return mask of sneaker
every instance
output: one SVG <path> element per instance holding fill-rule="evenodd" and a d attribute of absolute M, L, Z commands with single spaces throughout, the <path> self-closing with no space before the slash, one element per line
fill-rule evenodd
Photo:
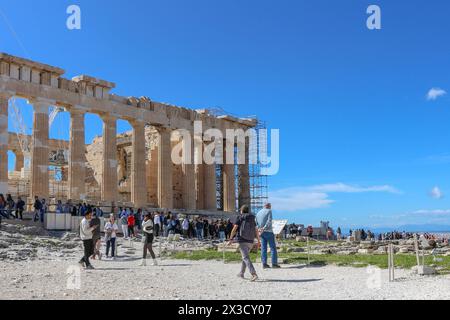
<path fill-rule="evenodd" d="M 244 274 L 239 273 L 237 276 L 238 277 L 242 279 L 245 279 Z"/>
<path fill-rule="evenodd" d="M 267 264 L 263 264 L 263 269 L 270 269 L 270 266 Z"/>
<path fill-rule="evenodd" d="M 95 268 L 91 265 L 88 266 L 84 269 L 89 270 L 95 270 Z"/>
<path fill-rule="evenodd" d="M 158 266 L 158 263 L 156 259 L 155 258 L 152 262 L 152 266 Z"/>
<path fill-rule="evenodd" d="M 275 269 L 280 269 L 281 268 L 277 263 L 276 265 L 272 265 L 272 268 Z"/>
<path fill-rule="evenodd" d="M 78 262 L 82 268 L 85 268 L 85 264 L 84 261 L 81 260 Z"/>
<path fill-rule="evenodd" d="M 257 275 L 255 274 L 253 275 L 252 276 L 250 281 L 253 282 L 257 281 L 259 279 Z"/>
<path fill-rule="evenodd" d="M 146 260 L 144 259 L 143 258 L 139 266 L 143 267 L 146 266 Z"/>

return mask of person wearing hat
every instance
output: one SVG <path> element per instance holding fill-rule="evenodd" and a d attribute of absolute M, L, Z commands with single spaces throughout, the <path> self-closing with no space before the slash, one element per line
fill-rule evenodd
<path fill-rule="evenodd" d="M 157 260 L 152 248 L 152 244 L 154 239 L 154 225 L 151 214 L 146 214 L 143 221 L 142 226 L 143 233 L 144 239 L 143 254 L 143 258 L 141 263 L 140 266 L 146 266 L 147 251 L 148 252 L 149 252 L 153 260 L 152 266 L 156 266 L 157 264 Z"/>

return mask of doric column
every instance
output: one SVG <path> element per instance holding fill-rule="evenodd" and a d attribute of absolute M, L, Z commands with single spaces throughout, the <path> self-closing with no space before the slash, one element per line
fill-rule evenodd
<path fill-rule="evenodd" d="M 204 148 L 202 135 L 197 135 L 199 136 L 194 136 L 194 142 L 195 176 L 195 180 L 196 202 L 196 208 L 200 210 L 206 209 L 205 206 L 205 174 L 203 156 Z"/>
<path fill-rule="evenodd" d="M 31 101 L 34 107 L 33 126 L 31 153 L 31 182 L 30 197 L 39 196 L 37 197 L 47 199 L 49 196 L 49 175 L 48 171 L 49 161 L 49 150 L 48 146 L 49 132 L 49 115 L 48 111 L 51 103 L 39 100 L 38 100 L 36 101 Z"/>
<path fill-rule="evenodd" d="M 195 180 L 196 202 L 196 208 L 200 210 L 206 209 L 205 206 L 205 170 L 205 166 L 202 162 L 202 164 L 196 164 L 195 167 Z"/>
<path fill-rule="evenodd" d="M 118 187 L 117 168 L 118 164 L 117 157 L 117 120 L 114 116 L 106 115 L 102 117 L 103 121 L 103 160 L 102 179 L 101 192 L 103 201 L 116 202 L 118 195 Z"/>
<path fill-rule="evenodd" d="M 222 152 L 222 145 L 217 146 L 215 141 L 209 142 L 211 139 L 202 142 L 204 150 L 212 146 L 214 147 L 214 155 L 210 154 L 215 158 L 213 159 L 209 159 L 209 155 L 207 156 L 204 155 L 203 168 L 203 201 L 205 210 L 213 211 L 217 210 L 217 185 L 216 170 L 217 160 L 218 160 L 216 156 L 218 152 Z"/>
<path fill-rule="evenodd" d="M 183 179 L 183 193 L 182 197 L 183 203 L 183 208 L 190 210 L 196 210 L 196 194 L 195 175 L 194 152 L 194 141 L 192 133 L 189 137 L 183 137 L 183 161 L 182 165 Z"/>
<path fill-rule="evenodd" d="M 24 168 L 24 155 L 22 151 L 17 150 L 15 151 L 14 151 L 16 159 L 15 162 L 15 171 L 17 172 L 21 172 L 22 168 Z"/>
<path fill-rule="evenodd" d="M 158 200 L 160 208 L 173 209 L 173 189 L 172 180 L 173 182 L 172 169 L 173 165 L 171 157 L 171 131 L 166 128 L 159 128 L 158 159 Z"/>
<path fill-rule="evenodd" d="M 229 212 L 236 212 L 236 197 L 235 174 L 235 167 L 234 163 L 228 163 L 227 158 L 227 149 L 225 146 L 223 150 L 224 155 L 223 160 L 224 158 L 223 171 L 223 193 L 224 211 Z"/>
<path fill-rule="evenodd" d="M 146 171 L 146 151 L 145 128 L 145 122 L 136 121 L 132 123 L 133 128 L 132 147 L 133 152 L 132 156 L 131 179 L 131 200 L 134 204 L 136 208 L 144 207 L 147 203 Z"/>
<path fill-rule="evenodd" d="M 84 112 L 73 108 L 70 111 L 71 116 L 70 127 L 70 135 L 69 148 L 70 152 L 69 165 L 68 190 L 68 198 L 74 200 L 82 200 L 85 196 L 86 159 L 85 156 L 85 133 Z"/>
<path fill-rule="evenodd" d="M 10 95 L 0 94 L 0 193 L 6 195 L 8 192 L 8 104 L 11 97 Z"/>
<path fill-rule="evenodd" d="M 204 180 L 204 204 L 206 210 L 213 210 L 211 211 L 217 210 L 216 180 L 216 168 L 215 164 L 210 165 L 208 164 L 203 164 Z"/>
<path fill-rule="evenodd" d="M 245 145 L 238 145 L 239 153 L 245 151 L 245 164 L 238 164 L 238 206 L 241 207 L 245 205 L 251 206 L 250 184 L 249 163 L 249 144 L 247 140 Z M 244 149 L 245 150 L 241 150 L 241 148 Z"/>

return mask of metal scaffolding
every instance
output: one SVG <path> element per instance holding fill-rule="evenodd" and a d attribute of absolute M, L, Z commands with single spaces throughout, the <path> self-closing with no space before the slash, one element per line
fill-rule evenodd
<path fill-rule="evenodd" d="M 250 185 L 250 200 L 245 202 L 250 203 L 251 208 L 251 212 L 256 213 L 269 201 L 268 190 L 268 176 L 263 174 L 262 169 L 266 166 L 261 163 L 261 151 L 267 151 L 267 141 L 263 138 L 265 137 L 258 134 L 254 144 L 250 143 L 249 154 L 253 156 L 253 159 L 257 159 L 256 163 L 250 163 L 248 172 Z M 216 165 L 216 180 L 217 186 L 216 190 L 217 198 L 217 206 L 218 210 L 223 210 L 223 169 L 221 165 Z M 236 197 L 236 207 L 238 207 L 239 191 L 239 182 L 242 177 L 237 164 L 235 165 Z M 213 108 L 208 111 L 215 116 L 221 116 L 228 115 L 240 118 L 239 116 L 231 114 L 220 108 Z M 255 116 L 252 116 L 243 118 L 254 119 L 258 122 L 254 129 L 259 133 L 263 130 L 267 129 L 266 123 L 257 119 Z M 235 160 L 237 159 L 237 147 L 236 149 Z"/>
<path fill-rule="evenodd" d="M 257 159 L 256 163 L 250 163 L 249 168 L 251 207 L 251 212 L 256 213 L 263 208 L 264 205 L 269 201 L 268 190 L 268 176 L 263 174 L 261 170 L 265 167 L 261 162 L 260 156 L 261 154 L 261 150 L 266 150 L 267 143 L 258 133 L 256 140 L 256 144 L 250 144 L 250 148 L 249 153 Z M 257 126 L 255 128 L 259 134 L 260 130 L 264 130 L 267 128 L 265 122 L 258 120 Z"/>

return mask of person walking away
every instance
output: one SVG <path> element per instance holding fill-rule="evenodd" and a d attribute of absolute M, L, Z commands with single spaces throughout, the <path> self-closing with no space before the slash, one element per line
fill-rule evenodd
<path fill-rule="evenodd" d="M 147 252 L 149 252 L 153 260 L 152 266 L 157 266 L 157 262 L 155 254 L 154 254 L 152 246 L 154 238 L 154 223 L 152 219 L 150 214 L 147 214 L 144 218 L 144 220 L 142 224 L 142 229 L 144 233 L 143 259 L 140 265 L 141 266 L 146 266 Z"/>
<path fill-rule="evenodd" d="M 307 229 L 307 235 L 309 238 L 313 238 L 313 236 L 314 230 L 312 226 L 308 226 Z"/>
<path fill-rule="evenodd" d="M 218 228 L 220 241 L 222 241 L 222 242 L 226 240 L 226 237 L 225 232 L 226 228 L 223 221 L 221 221 Z"/>
<path fill-rule="evenodd" d="M 101 237 L 100 226 L 101 222 L 98 216 L 97 211 L 93 214 L 93 217 L 90 222 L 90 226 L 95 228 L 93 231 L 93 235 L 92 239 L 94 248 L 92 258 L 95 260 L 97 256 L 100 261 L 102 257 L 100 250 L 101 246 Z"/>
<path fill-rule="evenodd" d="M 196 231 L 197 239 L 200 241 L 204 240 L 203 239 L 203 224 L 201 220 L 199 219 L 197 219 L 196 226 Z"/>
<path fill-rule="evenodd" d="M 204 219 L 203 226 L 203 238 L 207 240 L 209 239 L 209 221 L 206 219 Z"/>
<path fill-rule="evenodd" d="M 272 220 L 272 216 L 271 203 L 267 203 L 261 211 L 259 211 L 256 217 L 258 227 L 261 238 L 262 247 L 261 248 L 261 258 L 264 270 L 271 267 L 267 263 L 267 245 L 269 245 L 271 252 L 272 264 L 272 268 L 281 268 L 278 264 L 278 258 L 276 245 L 275 240 L 275 236 L 273 232 Z"/>
<path fill-rule="evenodd" d="M 237 241 L 242 258 L 241 270 L 238 276 L 243 279 L 247 268 L 251 274 L 251 281 L 253 282 L 259 279 L 250 258 L 250 253 L 254 246 L 255 237 L 258 241 L 258 247 L 260 244 L 260 239 L 255 219 L 255 216 L 249 213 L 249 207 L 245 204 L 240 211 L 240 215 L 237 219 L 231 232 L 230 238 L 229 245 L 231 244 L 235 236 L 237 235 Z"/>
<path fill-rule="evenodd" d="M 94 269 L 90 263 L 89 258 L 93 253 L 94 246 L 92 238 L 93 238 L 93 231 L 99 226 L 91 227 L 90 224 L 92 216 L 92 212 L 86 212 L 86 213 L 80 224 L 80 237 L 83 242 L 84 251 L 84 255 L 78 263 L 88 270 Z"/>
<path fill-rule="evenodd" d="M 135 227 L 135 219 L 134 215 L 130 213 L 127 219 L 128 227 L 128 234 L 130 238 L 136 237 L 134 229 Z"/>
<path fill-rule="evenodd" d="M 40 212 L 40 221 L 43 225 L 44 221 L 45 215 L 47 213 L 48 209 L 46 202 L 45 198 L 44 200 L 43 198 L 41 202 L 42 204 L 42 206 Z"/>
<path fill-rule="evenodd" d="M 338 227 L 337 232 L 337 239 L 338 241 L 342 240 L 342 232 L 340 227 Z"/>
<path fill-rule="evenodd" d="M 136 232 L 141 230 L 141 221 L 143 221 L 142 218 L 142 210 L 143 209 L 139 208 L 134 215 L 135 219 L 135 234 Z"/>
<path fill-rule="evenodd" d="M 61 200 L 58 200 L 57 202 L 56 209 L 56 213 L 59 214 L 64 213 L 64 208 Z"/>
<path fill-rule="evenodd" d="M 38 197 L 39 196 L 35 196 L 35 201 L 33 207 L 34 207 L 34 211 L 33 222 L 35 222 L 39 220 L 40 215 L 42 208 L 42 204 Z"/>
<path fill-rule="evenodd" d="M 10 193 L 9 195 L 8 193 L 6 201 L 7 205 L 7 215 L 10 217 L 16 218 L 17 215 L 16 211 L 14 216 L 12 213 L 15 208 L 15 203 Z"/>
<path fill-rule="evenodd" d="M 228 240 L 231 234 L 232 228 L 233 230 L 233 225 L 230 220 L 229 218 L 227 221 L 226 228 L 225 233 L 226 231 L 226 237 Z"/>
<path fill-rule="evenodd" d="M 6 201 L 3 194 L 0 194 L 0 224 L 1 226 L 2 217 L 3 217 L 7 219 L 9 218 L 6 213 L 6 209 L 5 211 L 6 205 Z"/>
<path fill-rule="evenodd" d="M 22 220 L 23 220 L 23 215 L 24 209 L 26 204 L 25 203 L 19 195 L 16 205 L 16 218 Z"/>
<path fill-rule="evenodd" d="M 129 236 L 128 231 L 128 222 L 127 215 L 125 210 L 123 210 L 121 214 L 120 220 L 121 224 L 122 231 L 124 238 L 124 239 L 128 239 Z"/>
<path fill-rule="evenodd" d="M 118 226 L 115 221 L 114 215 L 112 213 L 109 219 L 109 220 L 105 225 L 105 232 L 106 252 L 106 256 L 108 259 L 110 248 L 111 250 L 111 258 L 114 259 L 115 257 L 116 241 L 117 235 L 117 231 L 119 230 Z"/>

